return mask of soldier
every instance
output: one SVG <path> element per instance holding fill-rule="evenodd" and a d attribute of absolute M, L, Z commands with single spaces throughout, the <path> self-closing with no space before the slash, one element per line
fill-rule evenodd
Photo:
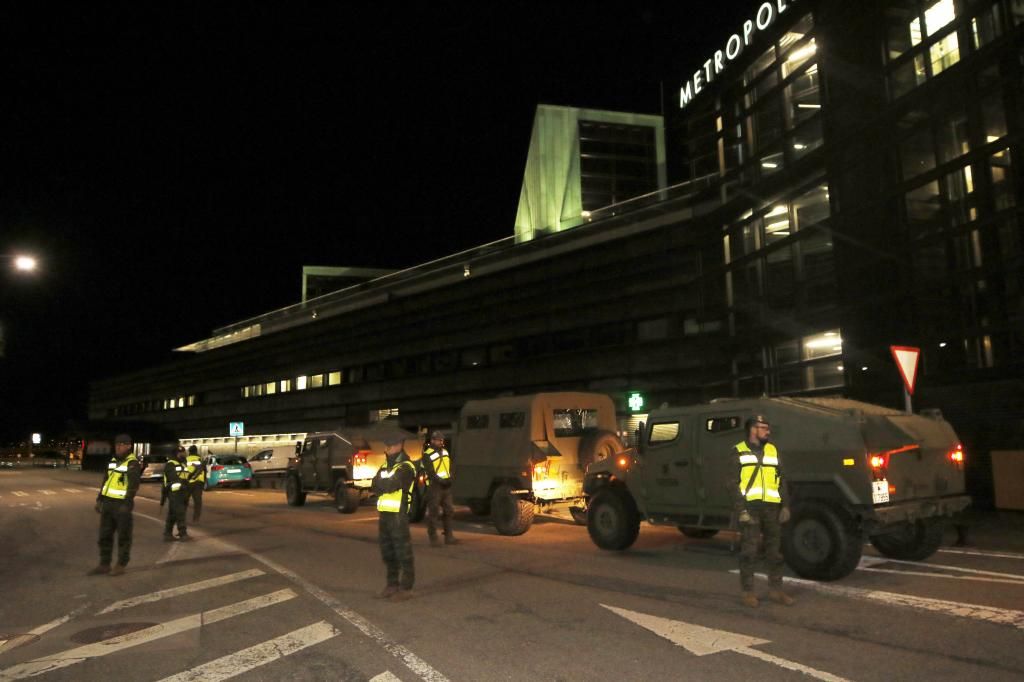
<path fill-rule="evenodd" d="M 382 558 L 387 568 L 387 585 L 378 597 L 399 600 L 411 598 L 415 574 L 408 515 L 412 499 L 412 492 L 416 476 L 415 467 L 403 449 L 404 438 L 397 434 L 385 439 L 386 462 L 376 474 L 371 484 L 372 490 L 378 495 L 377 506 L 379 514 L 379 542 Z"/>
<path fill-rule="evenodd" d="M 193 505 L 192 522 L 197 523 L 200 517 L 202 508 L 202 499 L 205 486 L 205 468 L 198 454 L 198 449 L 196 445 L 190 445 L 186 459 L 188 478 L 188 496 L 186 500 L 186 510 L 190 500 Z"/>
<path fill-rule="evenodd" d="M 187 532 L 186 511 L 188 496 L 188 475 L 186 465 L 185 451 L 183 447 L 179 447 L 176 451 L 174 457 L 167 462 L 164 469 L 163 486 L 161 497 L 161 507 L 168 501 L 168 511 L 163 538 L 166 543 L 174 540 L 173 529 L 177 524 L 178 532 L 178 539 L 182 541 L 192 540 Z"/>
<path fill-rule="evenodd" d="M 736 472 L 734 481 L 738 481 L 735 503 L 741 534 L 740 573 L 743 605 L 754 608 L 760 604 L 754 592 L 754 566 L 757 560 L 759 542 L 763 532 L 765 553 L 770 583 L 769 599 L 784 605 L 792 605 L 795 601 L 782 591 L 782 577 L 783 559 L 781 551 L 781 525 L 789 521 L 790 513 L 786 504 L 785 485 L 782 478 L 777 450 L 770 440 L 770 425 L 763 416 L 758 415 L 747 420 L 745 424 L 747 438 L 734 447 L 733 455 L 736 459 Z"/>
<path fill-rule="evenodd" d="M 452 482 L 450 455 L 444 447 L 444 435 L 439 431 L 434 431 L 431 435 L 430 444 L 424 449 L 421 462 L 427 477 L 427 531 L 431 546 L 436 547 L 442 546 L 437 536 L 437 528 L 439 516 L 443 524 L 445 543 L 449 545 L 457 544 L 458 540 L 452 535 L 452 524 L 453 508 L 451 488 Z"/>
<path fill-rule="evenodd" d="M 130 558 L 133 526 L 132 511 L 141 476 L 141 466 L 133 452 L 133 441 L 129 435 L 121 434 L 114 438 L 115 455 L 109 463 L 104 481 L 96 500 L 95 510 L 101 515 L 99 537 L 100 563 L 88 575 L 108 574 L 114 576 L 123 574 Z M 118 564 L 111 569 L 111 564 L 115 534 L 117 535 L 118 553 Z"/>

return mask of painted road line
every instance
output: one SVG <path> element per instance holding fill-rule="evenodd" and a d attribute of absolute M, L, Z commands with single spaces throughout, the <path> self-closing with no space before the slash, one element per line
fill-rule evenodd
<path fill-rule="evenodd" d="M 941 573 L 932 573 L 920 571 L 911 571 L 895 569 L 884 569 L 868 567 L 861 567 L 856 570 L 864 572 L 880 573 L 909 576 L 966 581 L 983 582 L 1001 584 L 1024 585 L 1024 580 L 1018 579 L 1007 579 L 991 578 L 980 576 L 970 576 L 956 575 Z"/>
<path fill-rule="evenodd" d="M 83 492 L 83 490 L 78 488 L 63 488 L 64 491 L 70 493 L 75 494 Z"/>
<path fill-rule="evenodd" d="M 599 605 L 665 639 L 697 656 L 703 656 L 726 652 L 732 652 L 753 657 L 783 668 L 795 671 L 826 682 L 849 682 L 844 678 L 753 649 L 753 647 L 772 643 L 770 641 L 727 631 L 714 629 L 601 604 Z"/>
<path fill-rule="evenodd" d="M 217 682 L 228 679 L 268 663 L 281 659 L 291 654 L 330 639 L 341 633 L 325 620 L 266 642 L 247 648 L 178 674 L 165 678 L 159 682 Z"/>
<path fill-rule="evenodd" d="M 13 491 L 13 495 L 20 497 L 26 497 L 30 495 L 26 492 L 22 491 Z"/>
<path fill-rule="evenodd" d="M 49 631 L 69 621 L 87 609 L 89 605 L 85 604 L 66 615 L 30 630 L 22 635 L 16 636 L 8 640 L 0 641 L 0 653 L 15 648 L 20 645 L 34 640 Z"/>
<path fill-rule="evenodd" d="M 1008 552 L 998 552 L 978 550 L 950 549 L 939 549 L 937 552 L 957 555 L 976 556 L 991 558 L 1000 558 L 1007 559 L 1024 560 L 1024 554 Z"/>
<path fill-rule="evenodd" d="M 0 681 L 16 680 L 34 676 L 73 665 L 86 660 L 102 656 L 224 620 L 292 599 L 298 595 L 290 589 L 285 589 L 213 610 L 194 614 L 127 634 L 32 660 L 0 671 Z"/>
<path fill-rule="evenodd" d="M 788 576 L 783 578 L 786 583 L 800 586 L 823 593 L 866 601 L 879 602 L 889 605 L 939 613 L 950 616 L 1003 625 L 1008 625 L 1024 631 L 1024 611 L 915 596 L 903 594 L 823 583 Z M 758 578 L 767 579 L 767 574 L 759 573 Z M 730 573 L 739 574 L 739 570 L 733 569 Z"/>
<path fill-rule="evenodd" d="M 54 491 L 46 489 L 43 489 L 38 492 L 40 492 L 44 495 L 53 495 L 57 494 Z"/>
<path fill-rule="evenodd" d="M 194 534 L 198 537 L 205 538 L 204 542 L 211 545 L 218 545 L 233 553 L 240 553 L 248 556 L 286 578 L 332 610 L 390 654 L 400 660 L 414 673 L 426 682 L 448 682 L 447 678 L 410 650 L 388 638 L 386 634 L 365 618 L 343 604 L 332 595 L 306 580 L 289 569 L 261 555 L 229 542 L 208 536 L 201 531 Z M 160 524 L 165 523 L 161 519 L 136 512 L 136 516 L 140 516 Z"/>
<path fill-rule="evenodd" d="M 401 682 L 400 678 L 397 677 L 388 671 L 385 672 L 371 678 L 368 682 Z"/>
<path fill-rule="evenodd" d="M 261 569 L 251 569 L 240 572 L 167 589 L 115 602 L 97 613 L 99 615 L 136 606 L 142 604 L 191 593 L 235 582 L 265 574 Z"/>
<path fill-rule="evenodd" d="M 949 565 L 928 563 L 884 558 L 866 557 L 862 557 L 860 564 L 861 567 L 875 567 L 879 565 L 889 563 L 893 564 L 914 566 L 920 568 L 930 568 L 939 569 L 974 575 L 1008 579 L 1020 582 L 1024 582 L 1024 575 L 1012 573 L 999 572 L 968 568 Z"/>

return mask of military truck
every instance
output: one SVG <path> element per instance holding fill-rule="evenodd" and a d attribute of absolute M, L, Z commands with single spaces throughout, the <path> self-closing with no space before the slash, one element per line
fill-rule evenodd
<path fill-rule="evenodd" d="M 724 529 L 737 528 L 732 509 L 737 486 L 733 446 L 745 439 L 744 421 L 752 415 L 762 414 L 772 423 L 772 440 L 778 448 L 783 478 L 788 482 L 791 519 L 784 527 L 783 552 L 787 564 L 801 577 L 824 581 L 843 578 L 858 566 L 865 536 L 886 557 L 923 561 L 939 548 L 947 518 L 967 507 L 971 499 L 964 495 L 963 450 L 952 428 L 937 411 L 914 415 L 851 400 L 823 398 L 767 398 L 716 401 L 709 404 L 653 410 L 637 432 L 637 449 L 591 464 L 583 486 L 588 502 L 587 527 L 594 544 L 606 550 L 625 550 L 636 540 L 641 519 L 657 525 L 675 525 L 688 537 L 707 538 Z"/>
<path fill-rule="evenodd" d="M 453 442 L 453 498 L 456 504 L 467 504 L 476 515 L 490 515 L 498 532 L 505 535 L 521 535 L 530 528 L 537 508 L 583 501 L 583 480 L 587 464 L 623 449 L 616 433 L 615 406 L 606 394 L 564 392 L 525 395 L 467 402 L 462 409 Z"/>
<path fill-rule="evenodd" d="M 330 497 L 339 512 L 348 514 L 356 512 L 361 501 L 371 495 L 370 485 L 376 472 L 385 461 L 383 441 L 374 435 L 374 426 L 363 428 L 344 428 L 307 434 L 294 460 L 289 461 L 285 485 L 286 501 L 291 506 L 304 506 L 308 494 L 318 494 Z M 415 490 L 410 519 L 415 522 L 423 517 L 425 504 L 421 481 Z M 423 451 L 412 433 L 404 448 L 413 460 L 418 459 Z"/>

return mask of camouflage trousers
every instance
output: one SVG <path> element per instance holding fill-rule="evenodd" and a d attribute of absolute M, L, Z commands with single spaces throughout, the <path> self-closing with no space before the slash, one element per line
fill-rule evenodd
<path fill-rule="evenodd" d="M 173 492 L 169 494 L 167 499 L 168 511 L 164 529 L 164 536 L 171 536 L 175 525 L 177 525 L 178 533 L 179 537 L 187 535 L 187 523 L 186 518 L 188 495 L 187 489 L 179 492 Z"/>
<path fill-rule="evenodd" d="M 100 552 L 100 563 L 110 566 L 112 559 L 115 535 L 117 536 L 118 560 L 119 565 L 127 565 L 129 561 L 133 535 L 133 518 L 129 503 L 125 501 L 105 498 L 101 502 L 101 519 L 98 543 Z"/>
<path fill-rule="evenodd" d="M 412 589 L 415 577 L 413 555 L 408 517 L 407 513 L 380 512 L 379 517 L 379 542 L 382 558 L 387 567 L 387 586 L 399 586 L 406 591 Z"/>
<path fill-rule="evenodd" d="M 430 538 L 436 537 L 439 523 L 443 526 L 444 536 L 452 538 L 452 527 L 453 507 L 451 487 L 445 488 L 437 483 L 431 483 L 427 490 L 428 495 L 427 502 L 427 531 Z"/>
<path fill-rule="evenodd" d="M 783 559 L 781 549 L 781 526 L 778 517 L 782 507 L 777 504 L 750 504 L 747 509 L 751 519 L 750 523 L 740 524 L 741 541 L 740 558 L 740 577 L 742 591 L 753 591 L 755 567 L 758 561 L 762 534 L 764 542 L 764 558 L 772 589 L 780 587 L 782 583 Z"/>
<path fill-rule="evenodd" d="M 198 522 L 201 515 L 202 507 L 202 501 L 205 483 L 201 481 L 193 481 L 188 484 L 188 496 L 186 499 L 186 509 L 191 501 L 193 507 L 192 522 Z"/>

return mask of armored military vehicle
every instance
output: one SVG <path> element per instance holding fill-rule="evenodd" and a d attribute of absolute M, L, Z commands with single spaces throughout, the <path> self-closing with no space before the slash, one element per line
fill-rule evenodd
<path fill-rule="evenodd" d="M 456 504 L 467 504 L 476 515 L 490 515 L 499 534 L 520 536 L 530 528 L 537 507 L 583 502 L 583 476 L 589 463 L 623 449 L 617 436 L 615 408 L 610 398 L 602 394 L 564 392 L 525 395 L 467 402 L 462 409 L 453 444 L 453 498 Z"/>
<path fill-rule="evenodd" d="M 374 426 L 361 428 L 352 427 L 307 434 L 294 460 L 290 461 L 286 477 L 285 490 L 287 503 L 292 506 L 304 506 L 308 494 L 321 494 L 331 497 L 340 513 L 354 513 L 363 499 L 371 495 L 370 487 L 373 477 L 385 460 L 383 441 Z M 417 485 L 410 517 L 414 522 L 422 518 L 425 506 L 421 485 Z M 421 456 L 422 448 L 414 434 L 410 434 L 404 448 L 411 459 L 416 460 Z"/>
<path fill-rule="evenodd" d="M 588 499 L 588 531 L 595 544 L 604 549 L 623 550 L 634 544 L 641 520 L 677 526 L 687 537 L 706 538 L 736 525 L 732 515 L 736 491 L 734 445 L 745 439 L 744 422 L 751 415 L 762 414 L 772 423 L 772 440 L 778 449 L 783 477 L 788 482 L 792 519 L 784 526 L 783 551 L 787 564 L 801 577 L 832 581 L 846 576 L 858 566 L 865 536 L 886 557 L 923 561 L 940 546 L 946 519 L 970 504 L 964 493 L 963 451 L 953 430 L 937 411 L 916 415 L 844 399 L 808 398 L 766 398 L 718 401 L 698 406 L 654 409 L 637 433 L 638 448 L 591 464 L 583 486 Z"/>

